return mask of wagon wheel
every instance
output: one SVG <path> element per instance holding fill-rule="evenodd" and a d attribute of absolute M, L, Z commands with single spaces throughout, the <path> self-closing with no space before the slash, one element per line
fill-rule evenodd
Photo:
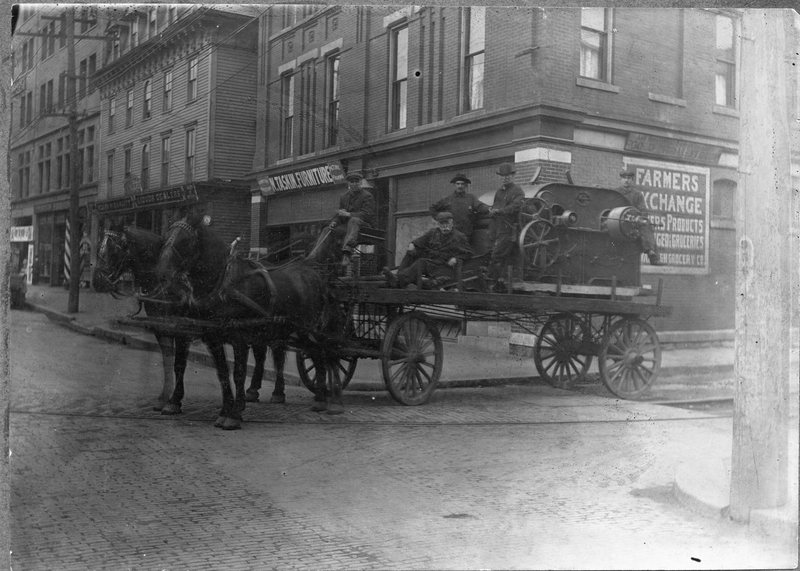
<path fill-rule="evenodd" d="M 642 395 L 655 381 L 660 370 L 661 358 L 661 347 L 655 331 L 647 322 L 634 318 L 622 318 L 612 325 L 603 341 L 599 354 L 599 368 L 602 381 L 611 393 L 623 399 L 634 399 Z"/>
<path fill-rule="evenodd" d="M 419 312 L 410 312 L 400 316 L 391 322 L 381 345 L 381 358 L 383 377 L 386 385 L 393 398 L 404 405 L 418 405 L 426 403 L 438 384 L 443 364 L 443 351 L 441 338 L 438 330 L 425 315 Z"/>
<path fill-rule="evenodd" d="M 553 225 L 547 220 L 540 219 L 532 221 L 525 225 L 521 232 L 518 240 L 520 251 L 524 257 L 525 267 L 542 271 L 554 264 L 559 256 L 559 240 L 553 229 Z"/>
<path fill-rule="evenodd" d="M 304 352 L 298 349 L 295 354 L 298 374 L 304 386 L 312 392 L 315 392 L 316 383 L 318 371 L 312 359 Z M 342 389 L 346 388 L 353 376 L 356 369 L 358 357 L 343 357 L 338 360 L 337 367 L 341 378 Z"/>
<path fill-rule="evenodd" d="M 550 318 L 541 329 L 536 341 L 534 355 L 534 360 L 537 370 L 542 378 L 549 384 L 557 388 L 568 388 L 584 379 L 592 360 L 592 355 L 582 353 L 581 348 L 585 340 L 591 340 L 590 329 L 586 322 L 571 314 L 559 314 Z"/>

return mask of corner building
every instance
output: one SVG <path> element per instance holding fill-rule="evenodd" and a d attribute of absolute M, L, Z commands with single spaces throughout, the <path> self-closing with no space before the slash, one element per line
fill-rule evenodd
<path fill-rule="evenodd" d="M 664 303 L 674 307 L 673 316 L 655 324 L 664 331 L 729 330 L 734 327 L 734 208 L 737 189 L 739 114 L 738 106 L 740 20 L 736 10 L 589 8 L 402 7 L 277 6 L 261 17 L 258 113 L 252 204 L 251 249 L 262 252 L 310 239 L 331 216 L 344 189 L 343 174 L 357 170 L 375 183 L 379 228 L 386 231 L 387 263 L 398 262 L 410 240 L 432 225 L 427 207 L 453 190 L 448 180 L 460 172 L 472 179 L 471 193 L 489 196 L 500 184 L 494 170 L 502 161 L 516 164 L 516 182 L 525 188 L 535 171 L 539 182 L 564 182 L 614 188 L 620 186 L 619 170 L 631 166 L 650 208 L 664 265 L 651 267 L 643 257 L 643 282 L 655 286 L 659 278 L 664 279 Z"/>

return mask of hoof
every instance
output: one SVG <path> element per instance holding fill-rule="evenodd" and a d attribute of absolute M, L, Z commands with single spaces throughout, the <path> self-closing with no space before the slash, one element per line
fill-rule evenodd
<path fill-rule="evenodd" d="M 167 403 L 161 410 L 161 415 L 174 415 L 181 414 L 182 410 L 180 404 Z"/>
<path fill-rule="evenodd" d="M 169 404 L 168 401 L 159 401 L 153 405 L 152 410 L 158 412 L 160 412 Z"/>
<path fill-rule="evenodd" d="M 346 411 L 341 403 L 329 403 L 326 413 L 330 415 L 335 415 L 342 414 Z"/>
<path fill-rule="evenodd" d="M 224 425 L 226 421 L 226 417 L 222 416 L 218 416 L 214 424 L 215 427 L 219 428 L 223 428 Z"/>
<path fill-rule="evenodd" d="M 223 430 L 236 430 L 241 429 L 241 421 L 238 419 L 228 417 L 225 420 L 222 427 Z"/>
<path fill-rule="evenodd" d="M 248 402 L 259 402 L 259 392 L 254 390 L 247 390 L 245 394 L 245 401 Z"/>
<path fill-rule="evenodd" d="M 285 395 L 280 395 L 272 394 L 269 402 L 272 404 L 282 404 L 286 402 L 286 398 Z"/>
<path fill-rule="evenodd" d="M 326 402 L 320 401 L 314 401 L 313 406 L 312 404 L 311 410 L 315 412 L 322 412 L 326 410 L 327 410 L 328 406 Z"/>

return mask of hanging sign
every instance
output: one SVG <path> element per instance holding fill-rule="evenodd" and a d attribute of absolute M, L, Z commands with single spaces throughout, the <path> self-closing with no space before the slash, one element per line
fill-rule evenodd
<path fill-rule="evenodd" d="M 702 274 L 708 273 L 709 229 L 710 173 L 708 168 L 649 160 L 629 158 L 624 160 L 625 166 L 635 169 L 634 183 L 643 193 L 653 226 L 661 262 L 660 266 L 651 266 L 643 260 L 642 271 L 651 273 Z"/>
<path fill-rule="evenodd" d="M 33 242 L 33 226 L 15 226 L 10 228 L 10 242 Z"/>
<path fill-rule="evenodd" d="M 344 182 L 344 173 L 339 161 L 312 167 L 283 174 L 262 177 L 257 180 L 262 194 L 267 195 L 288 191 L 333 184 Z"/>
<path fill-rule="evenodd" d="M 95 203 L 94 208 L 97 213 L 103 213 L 114 212 L 160 205 L 198 200 L 197 190 L 194 184 L 187 184 L 162 190 L 125 196 L 105 201 Z"/>

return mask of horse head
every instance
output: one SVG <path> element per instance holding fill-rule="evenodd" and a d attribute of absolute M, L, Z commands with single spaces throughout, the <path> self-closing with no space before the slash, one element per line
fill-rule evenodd
<path fill-rule="evenodd" d="M 140 288 L 148 289 L 154 284 L 153 271 L 155 267 L 156 257 L 161 248 L 162 239 L 158 234 L 134 227 L 127 227 L 123 229 L 109 229 L 104 232 L 98 252 L 97 262 L 93 278 L 93 285 L 96 291 L 104 293 L 119 294 L 122 278 L 129 273 Z"/>

